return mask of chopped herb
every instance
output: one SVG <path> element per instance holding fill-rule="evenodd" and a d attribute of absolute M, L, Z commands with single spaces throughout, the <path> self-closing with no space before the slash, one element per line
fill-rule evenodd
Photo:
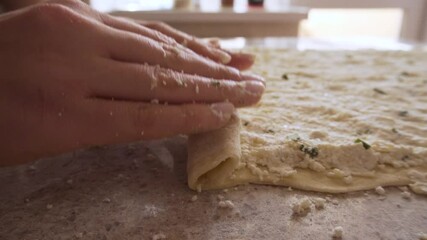
<path fill-rule="evenodd" d="M 299 150 L 300 150 L 306 154 L 310 156 L 310 158 L 314 158 L 318 156 L 319 152 L 318 148 L 317 147 L 307 146 L 306 146 L 302 144 L 299 146 Z"/>
<path fill-rule="evenodd" d="M 247 121 L 245 121 L 243 125 L 246 126 L 248 126 L 250 123 Z"/>
<path fill-rule="evenodd" d="M 212 81 L 211 84 L 211 86 L 218 87 L 222 86 L 220 85 L 222 84 L 218 81 Z"/>
<path fill-rule="evenodd" d="M 359 130 L 357 131 L 357 135 L 370 134 L 373 132 L 369 129 L 365 129 L 363 130 Z"/>
<path fill-rule="evenodd" d="M 392 128 L 391 131 L 394 133 L 398 133 L 397 129 L 396 128 Z"/>
<path fill-rule="evenodd" d="M 362 143 L 363 147 L 367 150 L 372 146 L 370 145 L 364 141 L 360 139 L 357 139 L 353 142 L 358 143 Z"/>
<path fill-rule="evenodd" d="M 373 91 L 375 91 L 377 93 L 381 94 L 386 95 L 386 91 L 385 93 L 383 90 L 376 88 L 374 88 Z"/>
<path fill-rule="evenodd" d="M 286 73 L 282 75 L 282 79 L 285 80 L 289 80 L 289 78 L 287 74 Z"/>
<path fill-rule="evenodd" d="M 408 155 L 404 155 L 401 159 L 403 161 L 405 161 L 409 159 L 409 156 Z"/>
<path fill-rule="evenodd" d="M 400 73 L 401 76 L 408 77 L 414 77 L 419 76 L 415 73 L 404 71 Z"/>
<path fill-rule="evenodd" d="M 398 114 L 399 116 L 403 117 L 407 116 L 409 112 L 407 111 L 399 111 Z"/>
<path fill-rule="evenodd" d="M 296 134 L 294 134 L 287 137 L 287 138 L 295 142 L 301 141 L 301 138 Z"/>

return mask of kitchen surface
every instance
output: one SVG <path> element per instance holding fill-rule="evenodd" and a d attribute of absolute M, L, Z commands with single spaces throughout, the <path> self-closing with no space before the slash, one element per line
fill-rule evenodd
<path fill-rule="evenodd" d="M 247 185 L 221 190 L 197 192 L 190 190 L 187 185 L 186 163 L 187 157 L 186 149 L 187 137 L 179 136 L 171 139 L 141 142 L 107 147 L 96 147 L 38 161 L 27 165 L 0 169 L 0 188 L 2 192 L 0 199 L 0 239 L 332 239 L 335 228 L 342 227 L 344 239 L 420 239 L 427 230 L 427 197 L 414 194 L 403 196 L 401 187 L 385 187 L 386 194 L 380 194 L 375 191 L 364 191 L 345 194 L 325 194 L 273 186 Z M 222 41 L 222 45 L 237 49 L 244 47 L 274 47 L 305 50 L 310 49 L 334 50 L 341 49 L 371 49 L 377 47 L 362 41 L 337 39 L 328 41 L 307 39 L 283 38 L 240 39 Z M 313 208 L 305 216 L 295 215 L 291 206 L 305 198 L 316 199 L 320 197 L 326 201 L 321 206 Z M 380 45 L 382 50 L 426 50 L 426 46 L 392 41 Z"/>

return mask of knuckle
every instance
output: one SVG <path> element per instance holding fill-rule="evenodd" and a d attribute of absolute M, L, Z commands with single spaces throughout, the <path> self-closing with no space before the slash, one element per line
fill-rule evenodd
<path fill-rule="evenodd" d="M 42 24 L 45 26 L 51 26 L 57 24 L 57 25 L 62 24 L 65 22 L 69 22 L 71 18 L 75 18 L 75 14 L 67 7 L 63 5 L 56 3 L 42 3 L 44 4 L 39 4 L 31 8 L 29 13 L 34 21 Z"/>

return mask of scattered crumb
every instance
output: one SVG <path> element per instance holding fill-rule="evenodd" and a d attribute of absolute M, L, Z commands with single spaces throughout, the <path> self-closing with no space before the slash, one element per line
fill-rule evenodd
<path fill-rule="evenodd" d="M 151 81 L 150 90 L 152 90 L 156 88 L 157 86 L 157 80 L 154 76 Z"/>
<path fill-rule="evenodd" d="M 159 212 L 163 211 L 164 210 L 157 207 L 154 205 L 145 205 L 144 208 L 143 212 L 143 216 L 149 218 L 154 218 L 158 216 Z"/>
<path fill-rule="evenodd" d="M 238 189 L 238 187 L 234 187 L 234 190 L 237 191 Z"/>
<path fill-rule="evenodd" d="M 227 189 L 223 189 L 223 192 L 226 193 L 230 190 Z"/>
<path fill-rule="evenodd" d="M 30 202 L 30 200 L 31 199 L 27 198 L 25 200 L 26 203 Z"/>
<path fill-rule="evenodd" d="M 109 203 L 112 201 L 108 198 L 105 198 L 101 201 L 105 203 Z"/>
<path fill-rule="evenodd" d="M 293 191 L 292 187 L 288 187 L 288 191 Z"/>
<path fill-rule="evenodd" d="M 223 201 L 221 200 L 218 204 L 219 207 L 222 208 L 226 208 L 233 209 L 235 207 L 233 202 L 231 200 L 227 200 Z"/>
<path fill-rule="evenodd" d="M 65 182 L 70 185 L 73 183 L 73 180 L 71 179 L 69 179 Z"/>
<path fill-rule="evenodd" d="M 62 117 L 62 112 L 59 112 L 58 115 L 60 117 Z"/>
<path fill-rule="evenodd" d="M 301 199 L 297 202 L 294 202 L 291 206 L 291 207 L 293 211 L 293 215 L 300 216 L 306 216 L 311 210 L 311 206 L 313 205 L 309 198 L 306 197 Z"/>
<path fill-rule="evenodd" d="M 314 198 L 311 199 L 311 200 L 314 205 L 316 209 L 323 209 L 325 206 L 326 200 L 324 198 L 316 197 Z"/>
<path fill-rule="evenodd" d="M 406 186 L 402 186 L 398 187 L 401 191 L 408 191 L 408 187 Z"/>
<path fill-rule="evenodd" d="M 77 232 L 79 233 L 75 233 L 75 237 L 79 239 L 83 238 L 83 233 L 81 232 Z"/>
<path fill-rule="evenodd" d="M 113 112 L 111 110 L 109 113 L 110 116 L 113 116 Z"/>
<path fill-rule="evenodd" d="M 351 175 L 344 177 L 343 179 L 346 184 L 351 184 L 353 181 L 353 179 Z"/>
<path fill-rule="evenodd" d="M 326 199 L 329 203 L 330 202 L 335 205 L 339 205 L 337 204 L 339 203 L 337 199 L 333 199 L 330 197 L 326 197 Z"/>
<path fill-rule="evenodd" d="M 193 195 L 195 196 L 192 196 L 191 201 L 194 202 L 198 200 L 198 196 L 197 195 Z"/>
<path fill-rule="evenodd" d="M 53 204 L 47 204 L 46 207 L 48 209 L 52 209 L 53 208 Z"/>
<path fill-rule="evenodd" d="M 195 88 L 196 94 L 199 94 L 199 86 L 197 84 Z"/>
<path fill-rule="evenodd" d="M 219 200 L 223 200 L 224 198 L 224 196 L 219 194 L 217 196 L 218 201 Z"/>
<path fill-rule="evenodd" d="M 152 240 L 157 240 L 166 239 L 166 235 L 162 233 L 157 233 L 159 234 L 156 234 L 152 236 Z"/>
<path fill-rule="evenodd" d="M 196 188 L 197 192 L 200 193 L 202 191 L 201 184 L 198 184 Z"/>
<path fill-rule="evenodd" d="M 385 195 L 385 193 L 386 193 L 384 188 L 380 186 L 379 186 L 375 188 L 375 192 L 379 195 Z"/>
<path fill-rule="evenodd" d="M 401 196 L 405 199 L 410 199 L 411 197 L 411 193 L 409 191 L 405 191 L 401 193 Z"/>
<path fill-rule="evenodd" d="M 333 237 L 335 239 L 341 239 L 343 235 L 343 228 L 340 226 L 336 227 L 333 230 L 332 238 Z"/>
<path fill-rule="evenodd" d="M 152 99 L 150 102 L 150 103 L 155 104 L 159 104 L 159 100 L 157 99 Z"/>
<path fill-rule="evenodd" d="M 418 235 L 418 239 L 421 240 L 427 240 L 427 234 L 426 233 L 420 232 Z"/>

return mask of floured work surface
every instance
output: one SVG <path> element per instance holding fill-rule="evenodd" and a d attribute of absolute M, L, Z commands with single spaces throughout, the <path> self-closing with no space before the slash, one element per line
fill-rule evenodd
<path fill-rule="evenodd" d="M 407 185 L 416 193 L 427 194 L 427 67 L 427 54 L 423 52 L 396 52 L 366 51 L 348 52 L 296 51 L 272 49 L 254 50 L 257 55 L 257 63 L 253 71 L 264 76 L 267 80 L 267 88 L 262 100 L 256 107 L 239 110 L 240 119 L 236 117 L 224 128 L 217 131 L 190 136 L 188 149 L 189 157 L 188 170 L 189 186 L 193 189 L 216 189 L 247 183 L 271 184 L 289 186 L 305 190 L 335 193 L 371 189 L 381 186 L 394 186 Z"/>

